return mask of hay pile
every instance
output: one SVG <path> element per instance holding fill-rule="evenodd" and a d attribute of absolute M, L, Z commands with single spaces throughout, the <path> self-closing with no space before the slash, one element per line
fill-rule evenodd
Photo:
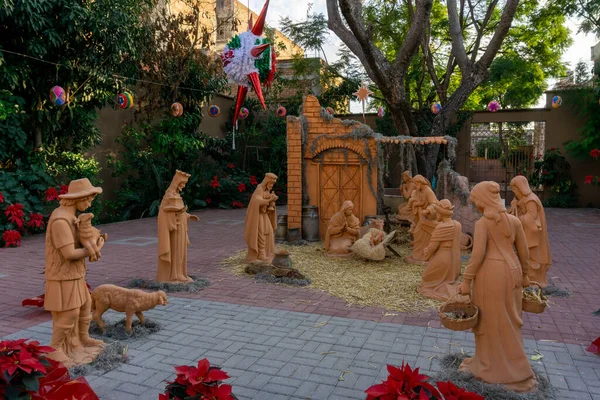
<path fill-rule="evenodd" d="M 90 325 L 89 334 L 94 338 L 102 340 L 106 342 L 138 340 L 144 338 L 153 333 L 159 332 L 162 326 L 158 323 L 146 318 L 144 326 L 137 320 L 132 321 L 132 331 L 131 335 L 126 332 L 126 319 L 119 320 L 121 321 L 105 323 L 104 329 L 104 333 L 101 332 L 96 322 L 92 321 Z"/>
<path fill-rule="evenodd" d="M 408 244 L 409 237 L 405 229 L 397 235 L 396 242 L 402 244 L 393 244 L 394 248 L 399 252 L 402 258 L 392 256 L 378 262 L 368 261 L 355 258 L 339 258 L 326 256 L 322 243 L 297 247 L 286 245 L 277 246 L 289 251 L 294 267 L 312 280 L 310 287 L 322 290 L 342 299 L 351 305 L 381 307 L 389 310 L 403 312 L 413 312 L 428 311 L 440 305 L 437 301 L 423 297 L 416 290 L 421 280 L 421 276 L 424 266 L 406 264 L 403 258 L 410 254 L 410 248 Z M 246 275 L 244 271 L 246 251 L 244 250 L 223 261 L 232 271 L 236 275 Z"/>

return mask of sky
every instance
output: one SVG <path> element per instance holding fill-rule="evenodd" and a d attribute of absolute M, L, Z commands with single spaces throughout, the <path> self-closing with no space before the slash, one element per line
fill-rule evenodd
<path fill-rule="evenodd" d="M 279 21 L 281 17 L 286 16 L 295 21 L 300 21 L 306 17 L 307 9 L 309 3 L 313 4 L 311 12 L 322 13 L 327 15 L 326 4 L 326 0 L 276 0 L 270 2 L 267 18 L 268 25 L 280 28 Z M 592 35 L 576 34 L 578 25 L 576 20 L 569 19 L 567 25 L 572 33 L 573 43 L 566 53 L 562 57 L 563 62 L 572 68 L 581 60 L 588 62 L 590 67 L 592 66 L 591 59 L 591 48 L 600 41 Z M 332 32 L 329 38 L 329 42 L 325 49 L 329 60 L 335 60 L 337 49 L 342 42 Z M 260 12 L 265 0 L 240 0 L 247 5 L 249 1 L 250 8 L 256 12 Z M 359 102 L 353 101 L 351 107 L 351 112 L 362 112 L 362 107 Z M 544 107 L 546 102 L 544 94 L 534 107 Z M 555 79 L 548 79 L 548 87 L 551 89 L 555 82 Z"/>

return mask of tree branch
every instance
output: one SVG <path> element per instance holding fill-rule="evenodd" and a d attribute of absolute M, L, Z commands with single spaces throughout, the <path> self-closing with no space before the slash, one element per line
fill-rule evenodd
<path fill-rule="evenodd" d="M 493 0 L 488 7 L 486 14 L 483 21 L 479 24 L 474 20 L 475 28 L 477 32 L 477 37 L 473 46 L 471 50 L 472 51 L 471 56 L 471 62 L 475 62 L 484 33 L 486 27 L 489 21 L 493 14 L 493 12 L 499 0 Z M 472 15 L 474 13 L 473 8 L 471 11 Z M 468 1 L 471 6 L 470 0 Z M 512 16 L 511 19 L 512 22 Z"/>
<path fill-rule="evenodd" d="M 412 58 L 418 49 L 420 43 L 425 31 L 426 25 L 429 20 L 431 12 L 433 0 L 416 0 L 416 10 L 414 13 L 409 30 L 400 48 L 392 65 L 392 69 L 395 73 L 404 74 Z"/>
<path fill-rule="evenodd" d="M 463 74 L 466 75 L 471 70 L 472 64 L 467 55 L 464 44 L 462 29 L 459 20 L 457 9 L 457 4 L 456 0 L 448 0 L 448 14 L 450 30 L 450 34 L 452 39 L 452 51 Z"/>
<path fill-rule="evenodd" d="M 344 12 L 344 17 L 350 29 L 345 26 L 340 13 L 340 8 L 343 3 L 348 3 L 348 0 L 327 0 L 328 26 L 342 41 L 360 60 L 370 78 L 376 82 L 384 81 L 386 69 L 389 68 L 389 63 L 381 53 L 368 38 L 364 26 L 355 16 L 351 10 L 347 16 Z M 355 7 L 358 4 L 348 4 L 349 8 Z M 360 2 L 358 5 L 360 12 Z M 349 0 L 354 3 L 354 0 Z"/>
<path fill-rule="evenodd" d="M 510 28 L 520 0 L 507 0 L 498 26 L 484 53 L 480 59 L 476 64 L 478 68 L 484 69 L 488 69 L 492 62 Z"/>

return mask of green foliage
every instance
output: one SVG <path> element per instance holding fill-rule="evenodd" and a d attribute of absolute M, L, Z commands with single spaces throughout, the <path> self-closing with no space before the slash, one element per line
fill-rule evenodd
<path fill-rule="evenodd" d="M 586 122 L 580 131 L 581 133 L 579 139 L 566 142 L 565 147 L 567 152 L 575 157 L 584 159 L 589 158 L 590 152 L 594 149 L 600 148 L 600 78 L 598 74 L 600 65 L 596 63 L 595 70 L 595 79 L 593 89 L 586 87 L 581 87 L 561 92 L 563 99 L 563 104 L 570 104 L 569 109 L 577 116 Z"/>
<path fill-rule="evenodd" d="M 26 148 L 33 149 L 41 146 L 57 151 L 79 151 L 87 149 L 99 142 L 99 132 L 95 125 L 96 110 L 114 98 L 118 89 L 118 84 L 111 74 L 130 74 L 138 56 L 137 41 L 146 34 L 141 18 L 152 4 L 152 0 L 98 0 L 91 2 L 80 0 L 31 0 L 15 2 L 11 7 L 0 8 L 0 86 L 9 89 L 14 97 L 20 98 L 21 128 L 27 133 Z M 48 92 L 53 85 L 61 85 L 67 93 L 67 103 L 61 107 L 56 107 L 49 101 Z M 38 60 L 11 54 L 8 50 L 66 66 L 53 67 Z"/>
<path fill-rule="evenodd" d="M 576 205 L 577 198 L 575 193 L 577 188 L 576 183 L 572 181 L 570 170 L 570 165 L 559 149 L 551 148 L 542 155 L 537 155 L 534 164 L 534 171 L 531 177 L 529 177 L 529 181 L 532 186 L 538 186 L 543 185 L 545 192 L 550 194 L 544 204 L 550 207 L 572 207 Z"/>
<path fill-rule="evenodd" d="M 499 159 L 502 155 L 503 150 L 498 137 L 491 137 L 477 142 L 477 157 L 486 157 L 486 149 L 487 151 L 487 159 Z"/>
<path fill-rule="evenodd" d="M 560 7 L 566 15 L 574 16 L 578 21 L 580 25 L 579 26 L 578 32 L 590 33 L 600 37 L 600 2 L 597 0 L 555 0 L 556 6 Z"/>

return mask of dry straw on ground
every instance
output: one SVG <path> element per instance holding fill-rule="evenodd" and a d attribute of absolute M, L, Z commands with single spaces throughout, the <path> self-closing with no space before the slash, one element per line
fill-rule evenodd
<path fill-rule="evenodd" d="M 357 258 L 342 258 L 328 257 L 325 253 L 322 243 L 296 247 L 298 246 L 278 245 L 289 252 L 294 267 L 311 279 L 312 283 L 306 290 L 320 289 L 344 300 L 351 305 L 382 307 L 388 310 L 403 312 L 414 312 L 427 311 L 437 307 L 441 303 L 424 297 L 416 291 L 421 279 L 424 266 L 406 264 L 403 259 L 411 252 L 407 242 L 408 235 L 401 231 L 396 239 L 400 242 L 392 246 L 400 253 L 402 257 L 391 256 L 380 262 L 362 260 Z M 224 264 L 229 265 L 235 275 L 248 275 L 244 273 L 246 251 L 244 250 L 225 260 Z"/>

